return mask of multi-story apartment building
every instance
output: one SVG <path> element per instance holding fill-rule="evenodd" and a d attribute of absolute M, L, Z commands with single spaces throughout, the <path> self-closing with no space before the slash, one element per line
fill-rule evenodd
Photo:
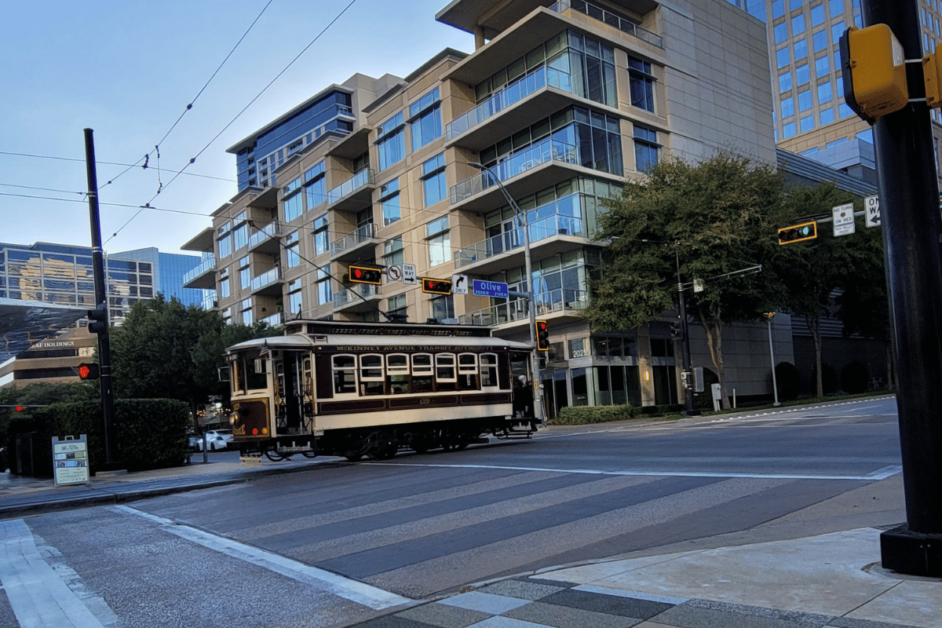
<path fill-rule="evenodd" d="M 876 185 L 875 163 L 872 131 L 869 125 L 854 114 L 844 101 L 839 43 L 839 38 L 849 26 L 862 27 L 860 0 L 728 0 L 766 23 L 769 44 L 776 140 L 781 148 L 807 156 Z M 942 39 L 942 2 L 938 0 L 919 0 L 924 55 L 933 52 Z M 942 113 L 932 109 L 932 125 L 938 172 L 942 172 L 939 147 L 942 137 Z"/>
<path fill-rule="evenodd" d="M 694 159 L 730 145 L 765 162 L 776 162 L 765 24 L 724 1 L 583 0 L 455 0 L 436 15 L 439 21 L 475 35 L 476 49 L 470 55 L 446 48 L 404 79 L 355 76 L 344 84 L 331 86 L 230 149 L 237 157 L 240 193 L 213 213 L 213 225 L 183 247 L 204 253 L 204 264 L 187 275 L 186 286 L 216 291 L 216 307 L 230 322 L 281 321 L 284 316 L 344 320 L 383 320 L 390 314 L 406 315 L 410 321 L 447 320 L 492 325 L 501 337 L 529 340 L 529 306 L 550 323 L 552 347 L 541 376 L 550 411 L 563 405 L 672 402 L 677 398 L 674 345 L 666 321 L 621 334 L 593 334 L 579 315 L 588 298 L 587 279 L 601 271 L 604 250 L 591 239 L 603 200 L 668 155 Z M 509 284 L 510 291 L 534 292 L 534 300 L 423 293 L 418 286 L 385 279 L 383 285 L 351 284 L 344 277 L 353 262 L 384 266 L 414 264 L 420 277 L 449 278 L 457 274 Z M 532 276 L 525 274 L 523 216 L 517 216 L 489 174 L 471 164 L 481 164 L 497 176 L 525 214 L 532 251 Z M 766 393 L 765 372 L 752 383 L 743 374 L 740 394 Z M 768 347 L 764 333 L 739 345 L 746 354 L 751 342 Z"/>
<path fill-rule="evenodd" d="M 96 306 L 91 247 L 44 243 L 25 245 L 0 243 L 0 299 L 9 304 L 24 303 L 22 308 L 42 313 L 46 305 L 74 308 L 73 321 Z M 0 356 L 10 357 L 0 363 L 0 387 L 21 386 L 36 383 L 59 383 L 78 380 L 76 365 L 90 360 L 97 345 L 97 336 L 87 333 L 84 319 L 51 336 L 48 326 L 30 337 L 29 329 L 19 325 L 3 335 L 12 351 L 0 351 Z M 200 303 L 203 297 L 198 290 L 182 289 L 182 274 L 200 262 L 197 256 L 159 253 L 155 248 L 108 255 L 104 257 L 109 314 L 112 324 L 120 324 L 134 303 L 153 298 L 158 291 L 190 304 Z M 28 312 L 23 315 L 24 323 L 32 317 Z M 57 322 L 56 330 L 61 326 L 62 319 Z"/>

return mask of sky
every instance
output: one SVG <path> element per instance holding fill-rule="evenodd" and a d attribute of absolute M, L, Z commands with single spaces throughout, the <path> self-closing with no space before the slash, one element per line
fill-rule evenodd
<path fill-rule="evenodd" d="M 376 77 L 389 73 L 404 78 L 445 47 L 472 52 L 473 36 L 435 21 L 434 16 L 449 0 L 351 0 L 338 0 L 36 0 L 6 3 L 0 30 L 0 227 L 0 242 L 22 244 L 41 242 L 91 246 L 83 129 L 94 130 L 103 249 L 109 254 L 147 247 L 180 254 L 180 247 L 212 223 L 208 216 L 237 193 L 235 156 L 225 150 L 332 83 L 341 83 L 357 72 Z M 300 54 L 290 67 L 265 89 Z M 336 18 L 323 35 L 311 43 Z"/>

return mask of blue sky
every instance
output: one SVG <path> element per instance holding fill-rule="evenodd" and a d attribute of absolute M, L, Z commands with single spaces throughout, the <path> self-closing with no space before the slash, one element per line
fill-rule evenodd
<path fill-rule="evenodd" d="M 151 153 L 270 0 L 35 0 L 5 4 L 0 38 L 0 242 L 28 244 L 40 241 L 90 246 L 88 206 L 81 194 L 87 190 L 83 128 L 94 129 L 100 195 L 102 235 L 108 253 L 152 246 L 171 253 L 211 223 L 207 216 L 235 194 L 235 158 L 224 150 L 331 83 L 340 83 L 356 72 L 378 77 L 386 73 L 404 77 L 446 46 L 471 52 L 472 36 L 434 21 L 434 15 L 448 0 L 357 0 L 274 84 L 184 171 L 204 176 L 173 175 L 204 148 L 345 7 L 350 0 L 273 0 L 238 48 L 160 146 L 160 163 L 152 156 L 147 170 L 103 163 L 132 164 Z M 157 208 L 187 213 L 147 210 L 130 220 L 147 201 Z M 67 198 L 73 202 L 26 197 Z M 23 157 L 35 154 L 59 159 Z"/>

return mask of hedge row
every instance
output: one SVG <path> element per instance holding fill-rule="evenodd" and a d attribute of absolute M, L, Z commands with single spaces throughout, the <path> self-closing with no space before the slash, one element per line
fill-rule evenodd
<path fill-rule="evenodd" d="M 551 425 L 579 425 L 624 420 L 644 416 L 661 415 L 682 410 L 684 406 L 675 404 L 638 407 L 627 404 L 610 406 L 589 406 L 563 407 L 557 417 L 546 421 Z"/>
<path fill-rule="evenodd" d="M 115 400 L 115 424 L 117 456 L 123 467 L 133 471 L 178 466 L 184 462 L 189 454 L 187 431 L 190 425 L 189 408 L 185 402 L 167 399 Z M 51 477 L 53 473 L 51 440 L 53 436 L 63 439 L 67 436 L 87 435 L 89 462 L 92 474 L 106 463 L 101 403 L 97 402 L 76 402 L 72 403 L 57 403 L 41 408 L 33 409 L 28 416 L 15 418 L 10 421 L 6 436 L 10 471 L 17 470 L 17 458 L 16 435 L 32 434 L 33 476 Z"/>

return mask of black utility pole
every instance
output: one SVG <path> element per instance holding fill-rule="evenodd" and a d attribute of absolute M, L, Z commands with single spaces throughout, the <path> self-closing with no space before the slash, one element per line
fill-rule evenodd
<path fill-rule="evenodd" d="M 881 534 L 881 552 L 883 567 L 903 573 L 937 577 L 942 576 L 942 463 L 942 420 L 939 413 L 939 392 L 942 388 L 942 257 L 939 250 L 942 226 L 929 111 L 925 102 L 911 102 L 902 109 L 877 119 L 874 132 L 884 244 L 898 374 L 897 397 L 907 524 Z M 906 60 L 916 60 L 923 57 L 916 0 L 862 0 L 864 26 L 887 24 L 902 46 Z M 925 96 L 921 63 L 908 63 L 907 72 L 910 100 Z"/>
<path fill-rule="evenodd" d="M 93 130 L 86 128 L 84 131 L 92 247 L 92 257 L 96 307 L 92 314 L 97 313 L 96 318 L 99 348 L 100 388 L 102 402 L 104 443 L 106 460 L 102 470 L 115 470 L 121 466 L 117 459 L 114 412 L 114 401 L 110 349 L 107 288 L 104 268 L 100 226 L 96 164 L 93 135 Z"/>
<path fill-rule="evenodd" d="M 675 250 L 675 257 L 677 272 L 679 303 L 679 312 L 681 325 L 682 343 L 682 353 L 683 383 L 685 398 L 685 416 L 698 416 L 702 413 L 694 407 L 693 374 L 691 366 L 690 343 L 683 285 L 680 274 L 679 252 Z"/>

